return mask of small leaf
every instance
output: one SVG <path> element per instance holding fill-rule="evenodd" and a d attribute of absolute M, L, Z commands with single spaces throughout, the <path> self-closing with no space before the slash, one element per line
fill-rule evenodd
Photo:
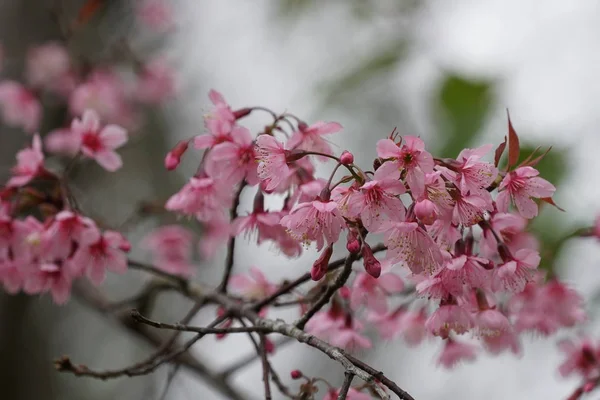
<path fill-rule="evenodd" d="M 557 205 L 551 197 L 547 197 L 545 198 L 541 198 L 539 199 L 547 203 L 552 205 L 561 211 L 565 212 L 565 210 Z"/>
<path fill-rule="evenodd" d="M 525 166 L 529 166 L 533 167 L 537 165 L 550 151 L 553 147 L 551 145 L 544 153 L 534 159 L 530 161 L 529 160 L 534 153 L 535 155 L 535 150 L 528 159 L 524 161 L 522 165 Z"/>
<path fill-rule="evenodd" d="M 508 161 L 507 170 L 516 165 L 517 165 L 519 157 L 520 150 L 519 139 L 517 134 L 513 127 L 511 122 L 510 117 L 508 110 L 507 109 L 508 125 L 508 130 L 509 130 L 508 134 L 509 140 L 508 147 L 509 145 Z"/>
<path fill-rule="evenodd" d="M 495 167 L 498 167 L 500 160 L 505 149 L 507 144 L 507 138 L 505 135 L 504 140 L 500 145 L 499 145 L 495 151 L 494 164 Z"/>

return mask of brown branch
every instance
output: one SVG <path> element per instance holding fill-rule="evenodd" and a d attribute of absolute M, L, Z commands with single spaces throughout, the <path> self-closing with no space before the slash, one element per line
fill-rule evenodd
<path fill-rule="evenodd" d="M 234 263 L 236 236 L 234 235 L 229 238 L 227 247 L 227 251 L 223 276 L 221 282 L 218 287 L 218 290 L 224 293 L 227 293 L 227 289 L 233 268 Z M 245 180 L 240 183 L 240 184 L 238 189 L 234 197 L 234 201 L 232 206 L 230 210 L 230 221 L 233 222 L 238 215 L 237 210 L 239 206 L 242 193 L 247 184 Z"/>
<path fill-rule="evenodd" d="M 80 281 L 74 287 L 74 294 L 82 303 L 98 312 L 110 320 L 115 322 L 123 328 L 152 346 L 159 349 L 164 345 L 164 341 L 162 337 L 138 324 L 132 324 L 130 316 L 121 316 L 109 311 L 111 304 L 102 293 L 95 287 L 85 281 Z M 189 354 L 184 354 L 177 357 L 174 361 L 184 366 L 200 378 L 206 383 L 225 396 L 233 400 L 244 400 L 245 396 L 239 392 L 233 387 L 219 374 L 211 370 L 199 359 Z M 77 371 L 81 371 L 81 366 L 74 365 L 67 357 L 63 357 L 61 360 L 57 361 L 57 366 L 61 371 L 73 373 L 77 375 Z"/>
<path fill-rule="evenodd" d="M 336 278 L 334 282 L 329 286 L 326 291 L 320 299 L 297 321 L 293 324 L 299 329 L 303 329 L 308 321 L 329 302 L 337 290 L 339 290 L 347 281 L 352 271 L 352 263 L 357 260 L 357 256 L 351 252 L 346 258 L 344 263 L 344 267 L 341 273 Z"/>
<path fill-rule="evenodd" d="M 266 338 L 264 334 L 260 334 L 260 343 L 259 350 L 261 358 L 262 364 L 263 377 L 262 377 L 264 385 L 265 395 L 265 400 L 272 400 L 271 390 L 270 385 L 270 371 L 271 367 L 268 360 L 267 356 L 266 345 Z"/>
<path fill-rule="evenodd" d="M 352 373 L 346 372 L 344 382 L 340 390 L 338 395 L 337 400 L 346 400 L 354 375 Z"/>
<path fill-rule="evenodd" d="M 257 353 L 251 353 L 244 357 L 239 359 L 222 371 L 219 375 L 225 379 L 239 370 L 248 366 L 254 362 L 259 358 Z M 288 337 L 284 337 L 275 341 L 275 347 L 279 348 L 281 346 L 285 344 L 293 342 L 293 339 Z M 273 374 L 274 379 L 278 375 Z"/>

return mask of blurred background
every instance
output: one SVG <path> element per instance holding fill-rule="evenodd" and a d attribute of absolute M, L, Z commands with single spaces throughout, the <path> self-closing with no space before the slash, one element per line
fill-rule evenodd
<path fill-rule="evenodd" d="M 91 62 L 113 58 L 110 49 L 124 37 L 141 55 L 162 54 L 176 67 L 178 94 L 161 107 L 147 111 L 134 143 L 123 151 L 125 168 L 111 175 L 91 165 L 75 177 L 76 195 L 84 208 L 110 225 L 121 226 L 143 201 L 165 201 L 194 171 L 201 156 L 189 153 L 178 173 L 167 173 L 161 164 L 165 153 L 180 139 L 203 133 L 203 115 L 209 108 L 207 93 L 212 88 L 222 92 L 233 108 L 263 105 L 278 111 L 288 110 L 308 121 L 328 120 L 341 122 L 345 130 L 332 138 L 338 151 L 353 150 L 359 164 L 369 164 L 375 156 L 375 142 L 397 128 L 400 134 L 420 135 L 434 155 L 455 157 L 462 148 L 501 142 L 507 132 L 506 109 L 525 147 L 554 146 L 550 154 L 540 165 L 542 175 L 558 187 L 555 200 L 567 213 L 548 208 L 532 228 L 542 236 L 544 264 L 585 295 L 591 320 L 586 329 L 591 335 L 599 333 L 595 311 L 600 284 L 600 249 L 593 240 L 573 241 L 556 250 L 559 239 L 578 227 L 589 225 L 598 212 L 600 120 L 600 5 L 597 1 L 471 0 L 438 1 L 398 0 L 271 0 L 239 1 L 170 0 L 174 27 L 164 34 L 149 33 L 135 23 L 130 0 L 112 0 L 77 33 L 66 38 L 52 11 L 58 3 L 61 17 L 68 21 L 76 17 L 85 0 L 0 0 L 0 41 L 4 47 L 3 78 L 20 78 L 27 47 L 53 40 L 65 42 L 71 53 Z M 7 296 L 0 291 L 0 398 L 12 400 L 47 399 L 208 400 L 229 398 L 186 370 L 177 371 L 165 396 L 164 389 L 174 369 L 165 366 L 151 376 L 104 382 L 55 373 L 52 360 L 67 353 L 73 360 L 102 370 L 122 367 L 146 357 L 151 348 L 109 318 L 89 310 L 77 297 L 63 307 L 54 306 L 48 297 Z M 565 399 L 579 382 L 558 377 L 557 368 L 561 359 L 555 344 L 570 331 L 550 338 L 525 337 L 521 358 L 509 354 L 493 357 L 482 354 L 475 363 L 462 365 L 448 371 L 434 365 L 440 342 L 431 341 L 411 349 L 400 341 L 375 343 L 372 351 L 359 353 L 418 399 Z M 342 371 L 328 359 L 300 345 L 286 344 L 278 348 L 272 363 L 285 379 L 291 369 L 299 369 L 341 385 Z M 241 243 L 236 273 L 257 265 L 276 281 L 304 272 L 316 256 L 310 252 L 290 263 L 267 247 L 258 248 Z M 217 372 L 254 352 L 245 336 L 216 341 L 207 337 L 191 350 Z M 5 179 L 17 150 L 31 139 L 18 130 L 2 126 L 0 133 L 0 179 Z M 233 385 L 249 399 L 261 399 L 260 363 L 252 363 L 234 376 Z M 104 287 L 116 300 L 139 289 L 143 276 L 132 272 L 123 278 L 110 277 Z M 155 318 L 172 321 L 182 318 L 189 306 L 175 296 L 161 295 Z M 201 264 L 196 279 L 215 284 L 221 275 L 223 256 Z M 133 244 L 161 220 L 151 220 L 126 226 Z M 50 108 L 40 131 L 56 125 L 64 110 Z M 253 116 L 246 125 L 258 131 L 267 121 Z M 200 324 L 213 318 L 215 310 L 206 310 L 194 322 Z M 242 204 L 242 213 L 251 209 L 249 194 Z M 148 256 L 134 248 L 136 258 Z"/>

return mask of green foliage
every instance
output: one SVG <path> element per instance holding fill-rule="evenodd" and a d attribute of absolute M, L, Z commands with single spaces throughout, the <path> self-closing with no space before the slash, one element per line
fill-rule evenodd
<path fill-rule="evenodd" d="M 441 125 L 437 136 L 445 143 L 435 152 L 443 157 L 456 157 L 461 149 L 471 146 L 489 114 L 493 101 L 493 89 L 492 82 L 474 80 L 450 73 L 443 78 L 440 86 L 434 109 L 440 114 Z"/>

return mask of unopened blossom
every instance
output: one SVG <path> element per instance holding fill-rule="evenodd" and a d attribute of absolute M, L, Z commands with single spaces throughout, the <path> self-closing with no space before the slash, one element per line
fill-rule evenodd
<path fill-rule="evenodd" d="M 370 246 L 365 242 L 363 245 L 361 250 L 363 258 L 363 263 L 365 270 L 368 274 L 374 278 L 379 278 L 382 270 L 381 264 L 374 254 Z"/>
<path fill-rule="evenodd" d="M 185 228 L 179 225 L 167 225 L 154 230 L 143 239 L 142 246 L 152 253 L 154 265 L 158 268 L 169 273 L 185 277 L 190 277 L 194 271 L 192 262 L 193 236 L 192 232 Z"/>
<path fill-rule="evenodd" d="M 218 182 L 209 177 L 200 178 L 192 177 L 189 182 L 182 187 L 179 192 L 170 197 L 165 206 L 166 210 L 177 211 L 186 215 L 196 216 L 197 219 L 204 222 L 216 218 L 223 217 L 225 208 L 230 204 L 232 195 L 229 188 L 222 185 L 222 182 Z"/>
<path fill-rule="evenodd" d="M 319 256 L 315 262 L 314 262 L 310 272 L 312 281 L 318 281 L 323 278 L 326 274 L 328 269 L 329 262 L 333 253 L 333 245 L 328 245 Z"/>
<path fill-rule="evenodd" d="M 342 230 L 345 226 L 345 222 L 338 209 L 336 201 L 323 201 L 319 199 L 310 202 L 297 204 L 289 214 L 283 217 L 280 222 L 294 238 L 304 243 L 316 242 L 318 252 L 322 249 L 325 243 L 332 244 L 337 241 Z"/>
<path fill-rule="evenodd" d="M 433 172 L 434 163 L 432 155 L 426 151 L 424 143 L 420 138 L 412 136 L 404 136 L 401 143 L 398 146 L 392 139 L 383 139 L 378 141 L 377 146 L 377 153 L 380 158 L 385 159 L 390 159 L 397 169 L 401 169 L 406 171 L 406 182 L 411 191 L 414 198 L 418 198 L 423 194 L 425 186 L 424 180 L 425 174 Z"/>
<path fill-rule="evenodd" d="M 44 162 L 44 158 L 40 136 L 36 134 L 33 138 L 31 147 L 25 148 L 17 153 L 17 165 L 11 169 L 12 176 L 6 184 L 9 187 L 20 187 L 25 185 L 38 175 L 43 169 Z"/>
<path fill-rule="evenodd" d="M 230 286 L 232 290 L 250 300 L 260 300 L 270 295 L 276 291 L 277 286 L 269 281 L 260 269 L 256 267 L 251 267 L 248 274 L 236 274 L 231 277 L 230 282 Z"/>
<path fill-rule="evenodd" d="M 16 81 L 2 81 L 0 84 L 0 108 L 2 119 L 6 125 L 23 128 L 27 133 L 33 133 L 37 131 L 42 117 L 42 106 L 35 94 Z"/>
<path fill-rule="evenodd" d="M 360 217 L 364 226 L 370 230 L 375 229 L 382 224 L 386 217 L 390 219 L 400 221 L 404 220 L 405 210 L 403 203 L 397 196 L 405 192 L 404 185 L 398 180 L 400 176 L 400 171 L 395 168 L 385 167 L 385 164 L 375 172 L 372 180 L 369 180 L 363 185 L 348 199 L 349 214 Z"/>
<path fill-rule="evenodd" d="M 389 221 L 382 224 L 376 231 L 384 234 L 384 242 L 387 247 L 386 259 L 393 263 L 402 263 L 408 267 L 415 275 L 424 272 L 431 276 L 441 268 L 443 261 L 442 255 L 439 247 L 427 233 L 416 222 L 403 222 Z"/>
<path fill-rule="evenodd" d="M 114 151 L 126 143 L 128 139 L 127 131 L 122 127 L 115 125 L 107 125 L 101 128 L 99 116 L 95 111 L 90 109 L 84 112 L 82 119 L 74 119 L 71 126 L 71 131 L 81 138 L 81 151 L 87 157 L 93 159 L 108 171 L 113 172 L 122 167 L 122 158 Z"/>
<path fill-rule="evenodd" d="M 502 212 L 507 212 L 511 202 L 515 204 L 517 210 L 522 217 L 530 219 L 538 215 L 538 207 L 533 198 L 548 198 L 552 196 L 556 189 L 552 184 L 539 176 L 539 171 L 532 167 L 528 166 L 517 168 L 517 169 L 506 174 L 499 186 L 499 193 L 496 199 L 498 210 Z"/>
<path fill-rule="evenodd" d="M 492 286 L 493 290 L 503 290 L 509 292 L 519 293 L 524 289 L 526 284 L 533 279 L 534 274 L 540 262 L 540 256 L 538 252 L 530 249 L 521 249 L 515 253 L 514 257 L 503 264 L 494 269 L 494 276 Z"/>
<path fill-rule="evenodd" d="M 364 272 L 358 273 L 353 283 L 351 292 L 350 303 L 353 309 L 358 309 L 361 305 L 365 305 L 368 309 L 378 313 L 386 313 L 388 305 L 386 297 L 399 293 L 404 287 L 404 282 L 399 276 L 390 271 L 382 273 L 379 278 L 375 278 L 369 274 Z"/>
<path fill-rule="evenodd" d="M 88 246 L 84 246 L 79 248 L 73 257 L 73 263 L 83 268 L 91 282 L 97 285 L 101 284 L 105 278 L 106 270 L 121 274 L 127 271 L 127 257 L 124 250 L 129 247 L 128 242 L 120 233 L 111 231 L 105 231 L 98 241 Z"/>
<path fill-rule="evenodd" d="M 451 368 L 462 361 L 473 361 L 476 357 L 476 347 L 468 343 L 460 342 L 450 338 L 449 338 L 444 341 L 444 347 L 438 359 L 437 364 L 447 368 Z"/>
<path fill-rule="evenodd" d="M 181 140 L 168 152 L 165 158 L 164 163 L 167 170 L 171 171 L 177 168 L 181 162 L 181 158 L 188 148 L 189 144 L 189 140 Z"/>
<path fill-rule="evenodd" d="M 292 174 L 286 158 L 290 152 L 284 148 L 283 144 L 279 142 L 272 136 L 263 134 L 258 136 L 256 140 L 256 145 L 257 159 L 259 163 L 257 171 L 259 177 L 266 185 L 264 190 L 272 191 Z"/>
<path fill-rule="evenodd" d="M 208 155 L 206 166 L 206 172 L 212 177 L 225 180 L 233 184 L 236 184 L 244 180 L 250 185 L 256 185 L 259 181 L 257 173 L 257 169 L 256 154 L 252 136 L 250 132 L 247 128 L 236 126 L 231 131 L 231 141 L 220 143 L 214 146 Z"/>
<path fill-rule="evenodd" d="M 449 334 L 452 330 L 458 334 L 466 333 L 473 325 L 472 319 L 468 311 L 457 305 L 441 305 L 434 313 L 430 315 L 425 324 L 425 325 L 429 332 L 436 336 L 444 338 L 448 337 Z"/>
<path fill-rule="evenodd" d="M 486 189 L 494 182 L 498 174 L 497 168 L 491 163 L 481 161 L 481 158 L 492 149 L 492 145 L 485 145 L 475 149 L 465 149 L 461 151 L 456 160 L 449 168 L 442 168 L 444 176 L 453 181 L 460 190 L 463 195 L 474 194 L 478 194 L 481 196 L 483 192 L 487 193 Z"/>
<path fill-rule="evenodd" d="M 71 65 L 70 57 L 65 47 L 56 42 L 50 42 L 30 49 L 27 55 L 26 72 L 27 79 L 30 85 L 40 88 L 53 90 L 64 91 L 64 85 L 69 81 L 68 76 Z"/>
<path fill-rule="evenodd" d="M 320 121 L 308 126 L 300 126 L 300 129 L 293 134 L 287 143 L 288 148 L 299 150 L 313 151 L 328 154 L 332 154 L 331 145 L 321 136 L 338 132 L 343 128 L 340 124 L 335 122 L 326 122 Z M 326 161 L 328 158 L 319 157 L 322 161 Z"/>

